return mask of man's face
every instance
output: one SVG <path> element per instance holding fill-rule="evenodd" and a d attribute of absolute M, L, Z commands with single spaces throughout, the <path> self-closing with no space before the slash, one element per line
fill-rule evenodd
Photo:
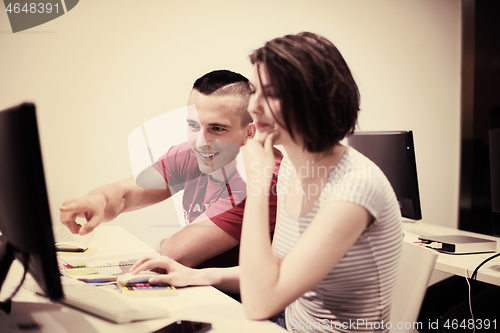
<path fill-rule="evenodd" d="M 249 134 L 248 127 L 241 127 L 241 119 L 237 110 L 241 102 L 239 98 L 235 96 L 204 95 L 193 89 L 190 95 L 188 101 L 187 131 L 188 140 L 195 155 L 201 172 L 209 174 L 225 166 L 236 158 L 239 152 L 239 148 L 245 143 Z"/>

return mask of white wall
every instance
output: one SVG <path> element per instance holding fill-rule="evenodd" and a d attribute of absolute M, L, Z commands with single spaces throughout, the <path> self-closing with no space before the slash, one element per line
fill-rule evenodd
<path fill-rule="evenodd" d="M 12 34 L 5 11 L 0 10 L 0 109 L 25 101 L 34 101 L 38 107 L 45 164 L 53 215 L 58 217 L 58 207 L 64 200 L 85 194 L 93 188 L 132 175 L 127 144 L 128 134 L 142 123 L 160 114 L 184 106 L 194 79 L 211 70 L 225 68 L 249 75 L 251 70 L 248 54 L 271 38 L 306 30 L 322 34 L 336 44 L 348 62 L 359 85 L 363 103 L 359 123 L 362 130 L 414 130 L 423 215 L 426 222 L 456 227 L 458 212 L 460 96 L 461 2 L 457 0 L 403 0 L 223 1 L 171 1 L 85 0 L 60 18 L 24 32 Z M 118 220 L 135 231 L 141 230 L 140 223 L 161 225 L 178 223 L 165 220 L 168 203 L 122 216 Z M 154 226 L 157 235 L 165 230 Z"/>

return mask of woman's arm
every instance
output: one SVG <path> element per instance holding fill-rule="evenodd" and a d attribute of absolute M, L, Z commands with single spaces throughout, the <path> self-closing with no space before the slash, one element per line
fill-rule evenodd
<path fill-rule="evenodd" d="M 271 249 L 271 245 L 265 242 L 266 238 L 262 232 L 262 220 L 264 216 L 260 215 L 263 206 L 260 198 L 247 197 L 248 216 L 246 209 L 240 250 L 241 280 L 241 295 L 246 315 L 251 319 L 266 319 L 280 312 L 289 304 L 319 283 L 335 266 L 342 258 L 367 226 L 372 217 L 367 210 L 358 205 L 346 202 L 333 202 L 322 207 L 307 229 L 292 249 L 280 262 L 275 259 Z"/>
<path fill-rule="evenodd" d="M 195 269 L 187 267 L 166 256 L 151 258 L 146 257 L 136 262 L 129 271 L 134 274 L 145 270 L 154 269 L 166 274 L 160 275 L 149 280 L 150 283 L 165 283 L 176 287 L 193 286 L 213 286 L 217 288 L 228 292 L 239 293 L 239 276 L 240 274 L 239 267 Z"/>
<path fill-rule="evenodd" d="M 344 256 L 372 219 L 371 214 L 364 208 L 356 204 L 345 202 L 331 202 L 322 207 L 299 240 L 286 256 L 280 262 L 275 254 L 268 236 L 268 192 L 270 181 L 269 173 L 264 171 L 273 166 L 272 153 L 272 134 L 265 139 L 264 146 L 256 140 L 249 140 L 242 149 L 246 164 L 248 193 L 246 201 L 240 250 L 240 284 L 242 300 L 247 317 L 254 319 L 265 319 L 277 314 L 296 299 L 319 283 Z"/>

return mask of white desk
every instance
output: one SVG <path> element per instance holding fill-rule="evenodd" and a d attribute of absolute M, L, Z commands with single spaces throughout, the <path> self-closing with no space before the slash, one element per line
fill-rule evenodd
<path fill-rule="evenodd" d="M 436 262 L 435 269 L 444 272 L 465 277 L 466 273 L 470 277 L 475 269 L 480 263 L 495 254 L 489 253 L 462 255 L 457 255 L 444 253 L 440 253 Z M 410 223 L 412 222 L 403 222 L 403 229 L 405 233 L 405 241 L 409 242 L 413 242 L 417 241 L 419 236 L 440 235 L 465 235 L 474 237 L 485 238 L 497 241 L 497 252 L 500 252 L 500 238 L 493 237 L 441 226 L 428 224 L 420 222 Z M 500 256 L 488 262 L 479 269 L 477 276 L 477 280 L 500 286 Z"/>
<path fill-rule="evenodd" d="M 14 300 L 19 305 L 25 308 L 40 306 L 53 310 L 49 312 L 39 312 L 49 317 L 49 321 L 59 328 L 59 332 L 82 332 L 89 333 L 96 332 L 111 333 L 115 332 L 128 333 L 152 332 L 161 328 L 172 322 L 183 319 L 187 320 L 212 322 L 212 333 L 225 332 L 231 333 L 238 332 L 286 332 L 281 327 L 269 321 L 252 321 L 247 319 L 244 314 L 242 305 L 213 287 L 190 287 L 186 288 L 178 288 L 178 296 L 147 297 L 141 299 L 166 308 L 170 315 L 166 318 L 118 325 L 91 315 L 58 304 L 53 306 L 46 298 L 34 294 L 22 288 Z M 120 227 L 113 225 L 102 225 L 95 230 L 96 234 L 92 240 L 91 246 L 95 245 L 97 249 L 91 254 L 94 258 L 108 255 L 113 257 L 118 256 L 129 259 L 138 258 L 145 254 L 156 254 L 153 249 Z M 2 290 L 2 299 L 6 297 L 19 280 L 22 270 L 21 266 L 18 262 L 10 272 Z M 50 333 L 57 332 L 53 328 Z M 13 306 L 14 313 L 16 304 Z"/>

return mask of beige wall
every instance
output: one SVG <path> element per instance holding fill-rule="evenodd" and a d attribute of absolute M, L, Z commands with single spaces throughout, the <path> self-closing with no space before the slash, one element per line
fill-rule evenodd
<path fill-rule="evenodd" d="M 66 199 L 85 194 L 94 187 L 130 176 L 131 172 L 127 143 L 128 134 L 143 122 L 165 112 L 184 106 L 193 81 L 209 70 L 225 68 L 249 75 L 251 68 L 247 55 L 266 40 L 285 34 L 307 30 L 324 35 L 336 44 L 348 62 L 360 87 L 362 103 L 359 125 L 362 130 L 414 130 L 423 215 L 426 222 L 452 226 L 457 225 L 458 207 L 460 99 L 461 2 L 457 0 L 397 0 L 231 1 L 167 1 L 85 0 L 60 18 L 24 32 L 12 34 L 5 11 L 0 11 L 0 109 L 25 101 L 34 101 L 38 107 L 45 164 L 53 215 L 58 216 L 58 206 Z M 169 223 L 164 217 L 167 206 L 163 205 L 123 216 L 118 219 L 133 230 L 142 222 L 157 225 Z"/>

